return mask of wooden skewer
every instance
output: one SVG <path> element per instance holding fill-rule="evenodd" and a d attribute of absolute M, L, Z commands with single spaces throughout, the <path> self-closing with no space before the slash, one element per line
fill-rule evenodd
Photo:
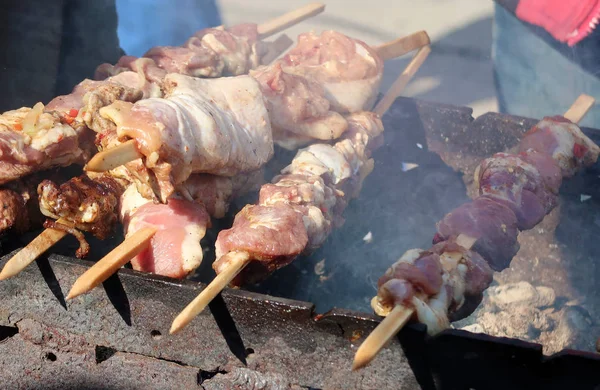
<path fill-rule="evenodd" d="M 306 19 L 317 15 L 324 11 L 325 7 L 325 4 L 319 3 L 312 3 L 305 6 L 280 16 L 267 22 L 261 24 L 257 27 L 259 40 L 275 34 Z"/>
<path fill-rule="evenodd" d="M 393 309 L 368 336 L 358 350 L 355 356 L 352 367 L 353 372 L 367 365 L 391 340 L 411 318 L 414 312 L 412 309 L 402 305 L 396 305 Z"/>
<path fill-rule="evenodd" d="M 206 307 L 233 279 L 242 269 L 248 265 L 251 259 L 249 254 L 245 252 L 231 252 L 223 256 L 230 257 L 226 267 L 175 319 L 171 328 L 170 333 L 176 333 L 188 324 L 199 314 L 203 311 Z M 410 62 L 402 74 L 397 78 L 402 82 L 395 82 L 393 87 L 388 91 L 382 100 L 393 102 L 414 75 L 425 59 L 430 51 L 428 46 L 421 49 Z M 378 115 L 383 115 L 392 103 L 383 105 L 378 104 L 379 110 Z"/>
<path fill-rule="evenodd" d="M 16 275 L 44 253 L 51 247 L 67 235 L 67 232 L 61 230 L 49 229 L 45 229 L 45 230 L 14 256 L 7 262 L 0 273 L 0 281 Z M 59 219 L 57 223 L 62 224 L 66 224 L 69 222 Z"/>
<path fill-rule="evenodd" d="M 397 305 L 365 340 L 358 349 L 353 362 L 352 369 L 354 371 L 366 366 L 373 360 L 382 348 L 392 339 L 414 314 L 414 309 L 406 307 L 402 305 Z M 566 112 L 563 116 L 574 123 L 578 123 L 595 103 L 595 99 L 589 95 L 581 94 Z M 462 234 L 457 237 L 456 243 L 467 250 L 471 249 L 477 240 L 477 238 Z"/>
<path fill-rule="evenodd" d="M 430 39 L 426 31 L 420 31 L 404 37 L 402 37 L 375 47 L 374 49 L 382 59 L 384 61 L 402 56 L 422 47 L 430 45 Z"/>
<path fill-rule="evenodd" d="M 145 227 L 136 232 L 120 245 L 114 249 L 103 258 L 97 262 L 76 280 L 69 293 L 66 299 L 68 300 L 88 292 L 106 280 L 120 268 L 126 264 L 129 260 L 138 254 L 147 247 L 149 242 L 157 231 L 156 228 Z"/>
<path fill-rule="evenodd" d="M 84 168 L 85 170 L 93 172 L 105 172 L 116 168 L 127 163 L 143 157 L 143 154 L 138 151 L 135 140 L 131 139 L 117 146 L 98 153 L 90 159 Z"/>
<path fill-rule="evenodd" d="M 581 94 L 566 112 L 563 116 L 568 119 L 574 123 L 580 122 L 587 113 L 593 106 L 595 103 L 595 99 L 587 94 Z"/>
<path fill-rule="evenodd" d="M 392 85 L 388 91 L 375 107 L 373 111 L 377 114 L 381 116 L 385 113 L 405 88 L 408 83 L 423 63 L 431 51 L 430 46 L 424 46 L 417 52 L 411 61 Z"/>
<path fill-rule="evenodd" d="M 282 34 L 276 39 L 272 42 L 274 44 L 270 47 L 273 48 L 261 58 L 261 64 L 265 65 L 269 64 L 274 61 L 277 57 L 285 51 L 293 44 L 293 40 L 286 35 L 287 34 Z"/>
<path fill-rule="evenodd" d="M 325 8 L 325 4 L 317 3 L 310 3 L 310 4 L 290 12 L 257 26 L 258 38 L 263 39 L 294 25 L 304 20 L 314 16 L 324 11 Z M 221 30 L 225 30 L 225 25 L 221 25 L 214 28 Z"/>
<path fill-rule="evenodd" d="M 220 259 L 227 258 L 228 266 L 220 273 L 216 277 L 174 320 L 170 329 L 170 334 L 177 333 L 193 320 L 196 316 L 202 312 L 205 308 L 241 271 L 250 261 L 250 254 L 242 251 L 234 251 L 226 254 Z"/>

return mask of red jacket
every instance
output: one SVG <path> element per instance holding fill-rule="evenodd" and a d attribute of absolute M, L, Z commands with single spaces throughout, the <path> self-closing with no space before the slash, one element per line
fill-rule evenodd
<path fill-rule="evenodd" d="M 543 28 L 557 40 L 567 44 L 572 47 L 589 35 L 594 29 L 598 23 L 600 16 L 600 0 L 520 0 L 516 8 L 516 16 L 520 19 L 531 24 L 539 26 Z"/>

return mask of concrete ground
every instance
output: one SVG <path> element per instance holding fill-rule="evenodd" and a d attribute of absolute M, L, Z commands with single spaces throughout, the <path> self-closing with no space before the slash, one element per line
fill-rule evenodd
<path fill-rule="evenodd" d="M 312 30 L 317 32 L 327 29 L 333 29 L 372 44 L 379 44 L 419 30 L 426 30 L 433 41 L 432 52 L 403 95 L 432 101 L 473 107 L 475 116 L 490 111 L 498 111 L 491 64 L 491 47 L 493 4 L 490 0 L 323 0 L 327 9 L 321 14 L 285 31 L 293 39 L 300 33 Z M 223 22 L 227 25 L 248 21 L 255 21 L 259 23 L 306 4 L 311 0 L 220 0 L 220 8 Z M 382 91 L 386 90 L 409 60 L 405 57 L 386 63 Z"/>

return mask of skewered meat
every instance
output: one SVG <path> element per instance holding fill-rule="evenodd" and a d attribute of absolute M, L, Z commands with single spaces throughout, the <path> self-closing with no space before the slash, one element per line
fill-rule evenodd
<path fill-rule="evenodd" d="M 524 230 L 532 228 L 542 220 L 556 205 L 558 201 L 558 190 L 560 186 L 562 177 L 556 164 L 548 165 L 555 168 L 550 180 L 546 181 L 534 164 L 530 164 L 526 161 L 529 155 L 539 153 L 531 150 L 519 155 L 500 153 L 482 162 L 476 175 L 476 184 L 479 189 L 479 195 L 489 198 L 510 208 L 516 216 L 519 229 Z M 534 162 L 540 162 L 539 158 L 534 158 Z"/>
<path fill-rule="evenodd" d="M 233 250 L 243 250 L 250 253 L 260 260 L 285 263 L 303 251 L 308 242 L 308 238 L 301 214 L 297 213 L 293 206 L 283 204 L 274 206 L 247 205 L 237 214 L 234 221 L 234 226 L 239 230 L 245 230 L 246 234 L 242 236 L 238 234 L 232 229 L 226 230 L 220 233 L 216 248 L 217 257 Z"/>
<path fill-rule="evenodd" d="M 233 196 L 240 196 L 254 189 L 262 179 L 262 174 L 255 172 L 245 175 L 241 175 L 231 178 L 202 174 L 192 175 L 183 185 L 187 191 L 186 199 L 170 198 L 167 204 L 154 204 L 139 195 L 133 185 L 123 194 L 120 214 L 127 237 L 142 227 L 150 225 L 157 227 L 158 231 L 151 241 L 149 247 L 132 260 L 133 269 L 182 279 L 201 264 L 203 253 L 200 242 L 210 224 L 210 217 L 221 218 L 226 212 Z"/>
<path fill-rule="evenodd" d="M 125 188 L 125 184 L 107 175 L 101 175 L 93 179 L 85 175 L 71 179 L 59 186 L 51 180 L 43 180 L 38 187 L 39 204 L 41 212 L 49 218 L 66 220 L 71 222 L 76 229 L 90 232 L 100 239 L 105 239 L 112 233 L 114 226 L 117 221 L 117 205 Z"/>
<path fill-rule="evenodd" d="M 85 175 L 73 178 L 60 186 L 49 180 L 43 181 L 38 187 L 40 207 L 45 215 L 56 219 L 61 218 L 64 223 L 48 221 L 44 226 L 73 234 L 81 243 L 77 253 L 78 258 L 85 256 L 89 250 L 89 246 L 80 230 L 90 232 L 100 239 L 106 238 L 112 231 L 119 218 L 124 225 L 126 238 L 144 226 L 156 226 L 159 231 L 152 240 L 149 247 L 131 261 L 135 269 L 178 278 L 182 278 L 198 266 L 203 257 L 200 242 L 210 224 L 210 215 L 219 218 L 225 215 L 233 194 L 240 195 L 255 188 L 262 181 L 262 172 L 253 172 L 233 178 L 194 173 L 180 188 L 182 192 L 169 200 L 167 204 L 156 204 L 140 195 L 135 186 L 105 174 L 89 177 Z"/>
<path fill-rule="evenodd" d="M 135 138 L 139 150 L 145 157 L 145 166 L 155 175 L 159 188 L 159 199 L 164 203 L 179 184 L 183 183 L 192 173 L 208 173 L 227 176 L 257 170 L 270 159 L 273 153 L 273 145 L 270 123 L 258 84 L 255 80 L 248 76 L 203 80 L 170 73 L 165 79 L 167 94 L 164 99 L 146 99 L 133 104 L 118 101 L 101 110 L 101 115 L 117 124 L 117 133 L 120 138 Z"/>
<path fill-rule="evenodd" d="M 414 307 L 420 321 L 432 326 L 429 331 L 434 333 L 443 329 L 440 325 L 447 325 L 448 321 L 447 313 L 449 308 L 454 320 L 466 317 L 472 312 L 481 301 L 483 292 L 492 282 L 493 272 L 489 265 L 477 252 L 466 249 L 451 240 L 434 245 L 429 252 L 418 249 L 410 249 L 395 263 L 386 272 L 378 281 L 378 296 L 373 302 L 373 307 L 378 314 L 384 314 L 387 308 L 400 304 Z M 425 303 L 427 297 L 436 300 L 441 305 L 432 309 L 430 304 Z"/>
<path fill-rule="evenodd" d="M 171 198 L 167 204 L 156 204 L 149 202 L 141 206 L 129 217 L 125 228 L 127 237 L 144 227 L 154 227 L 158 229 L 151 241 L 149 247 L 132 259 L 131 263 L 134 269 L 146 272 L 150 272 L 175 278 L 182 278 L 198 267 L 202 261 L 203 253 L 200 243 L 206 232 L 206 228 L 210 226 L 210 218 L 204 207 L 200 204 L 184 200 Z"/>
<path fill-rule="evenodd" d="M 479 197 L 447 214 L 438 224 L 438 231 L 433 240 L 435 245 L 430 251 L 412 250 L 405 253 L 379 280 L 377 296 L 372 300 L 372 307 L 378 314 L 385 315 L 396 305 L 401 304 L 414 308 L 419 321 L 427 323 L 429 333 L 434 334 L 449 326 L 449 321 L 463 318 L 471 313 L 481 301 L 483 293 L 492 280 L 492 269 L 498 271 L 506 268 L 518 250 L 517 231 L 531 228 L 555 207 L 562 178 L 571 176 L 584 167 L 593 164 L 597 160 L 599 148 L 582 133 L 579 127 L 561 116 L 545 118 L 525 134 L 517 149 L 520 153 L 516 155 L 501 153 L 483 161 L 475 172 L 475 183 L 479 188 Z M 431 288 L 432 277 L 437 277 L 438 268 L 432 265 L 428 268 L 416 268 L 417 260 L 425 256 L 441 265 L 443 283 L 439 291 Z M 459 241 L 465 236 L 475 243 Z"/>
<path fill-rule="evenodd" d="M 88 174 L 73 178 L 60 185 L 55 181 L 47 179 L 42 181 L 36 189 L 39 196 L 39 209 L 45 216 L 55 219 L 62 219 L 77 229 L 91 233 L 99 239 L 105 239 L 113 232 L 116 224 L 119 220 L 118 210 L 121 199 L 129 204 L 124 205 L 123 210 L 132 210 L 150 201 L 137 192 L 136 187 L 123 180 L 107 174 L 101 174 L 92 176 Z M 204 206 L 211 217 L 222 218 L 227 211 L 233 195 L 245 194 L 261 184 L 262 172 L 258 171 L 245 175 L 240 175 L 232 178 L 203 174 L 193 174 L 180 188 L 181 197 Z M 122 195 L 127 188 L 127 196 Z M 138 206 L 131 206 L 132 202 Z"/>
<path fill-rule="evenodd" d="M 371 109 L 378 92 L 383 70 L 383 62 L 373 50 L 363 43 L 333 31 L 327 31 L 318 36 L 311 33 L 299 35 L 299 44 L 281 60 L 250 72 L 260 83 L 272 121 L 274 142 L 287 149 L 293 150 L 305 145 L 314 140 L 332 140 L 340 138 L 348 127 L 347 120 L 340 115 L 359 112 Z"/>
<path fill-rule="evenodd" d="M 107 78 L 102 81 L 85 80 L 75 87 L 71 94 L 55 98 L 45 108 L 39 105 L 34 109 L 25 108 L 5 113 L 0 120 L 0 184 L 12 180 L 33 172 L 55 166 L 63 166 L 86 161 L 94 150 L 87 130 L 87 126 L 100 134 L 115 128 L 111 122 L 98 114 L 99 109 L 117 100 L 134 102 L 142 98 L 162 97 L 162 84 L 168 70 L 197 75 L 195 73 L 167 66 L 168 61 L 156 49 L 148 53 L 152 58 L 139 59 L 124 57 L 114 66 L 102 65 L 98 68 L 96 78 Z M 251 68 L 256 67 L 261 56 L 268 45 L 256 40 L 256 26 L 240 25 L 229 32 L 215 29 L 203 30 L 190 39 L 181 50 L 211 52 L 217 58 L 208 67 L 220 67 L 220 73 L 237 74 L 245 73 Z M 162 69 L 156 64 L 153 58 L 167 69 Z"/>
<path fill-rule="evenodd" d="M 38 206 L 38 197 L 36 188 L 42 177 L 47 177 L 58 182 L 64 180 L 65 173 L 61 171 L 48 171 L 43 174 L 39 173 L 27 176 L 19 180 L 10 182 L 4 185 L 0 189 L 0 203 L 2 206 L 2 213 L 0 213 L 0 237 L 12 233 L 21 234 L 31 230 L 42 227 L 43 217 Z"/>
<path fill-rule="evenodd" d="M 228 258 L 225 253 L 240 251 L 248 253 L 252 261 L 233 281 L 234 286 L 260 279 L 269 273 L 288 264 L 299 254 L 309 252 L 324 242 L 333 227 L 342 223 L 341 215 L 349 199 L 362 183 L 361 167 L 368 165 L 370 160 L 369 143 L 382 133 L 383 127 L 378 117 L 372 113 L 356 114 L 345 137 L 335 145 L 321 144 L 313 145 L 306 149 L 299 151 L 291 164 L 282 170 L 282 175 L 275 178 L 272 184 L 264 185 L 261 190 L 258 204 L 246 206 L 241 212 L 237 214 L 232 227 L 219 233 L 216 244 L 216 255 L 218 260 L 212 266 L 218 273 L 227 267 Z M 359 121 L 360 114 L 366 117 Z"/>
<path fill-rule="evenodd" d="M 495 271 L 499 271 L 507 267 L 514 256 L 519 251 L 517 221 L 515 215 L 509 207 L 485 197 L 478 197 L 473 201 L 459 207 L 448 214 L 438 223 L 436 236 L 433 240 L 434 244 L 445 241 L 450 238 L 465 234 L 478 240 L 473 249 L 485 259 Z"/>
<path fill-rule="evenodd" d="M 56 112 L 43 112 L 43 104 L 39 103 L 33 108 L 23 108 L 5 113 L 0 116 L 0 185 L 35 172 L 57 166 L 64 166 L 83 161 L 89 153 L 87 149 L 80 146 L 80 138 L 82 134 L 84 125 L 78 123 L 73 127 L 64 122 L 64 117 Z"/>
<path fill-rule="evenodd" d="M 333 110 L 342 113 L 353 113 L 371 109 L 377 97 L 383 73 L 383 61 L 373 49 L 363 42 L 334 31 L 325 31 L 319 36 L 313 33 L 301 34 L 298 38 L 298 45 L 289 52 L 281 61 L 286 72 L 304 76 L 317 82 L 323 86 L 326 92 L 326 97 L 330 101 Z"/>
<path fill-rule="evenodd" d="M 110 64 L 102 64 L 97 68 L 95 78 L 101 79 L 131 70 L 145 75 L 150 82 L 160 84 L 160 80 L 168 73 L 176 73 L 196 77 L 208 77 L 212 78 L 243 75 L 260 65 L 263 57 L 271 50 L 273 43 L 258 41 L 257 25 L 248 23 L 235 26 L 227 29 L 217 28 L 208 28 L 197 32 L 181 46 L 154 47 L 144 54 L 143 58 L 137 58 L 130 56 L 124 56 L 114 66 Z"/>
<path fill-rule="evenodd" d="M 562 116 L 556 116 L 552 117 L 546 117 L 526 133 L 522 141 L 519 145 L 519 152 L 525 152 L 529 150 L 534 150 L 538 152 L 552 157 L 561 169 L 562 176 L 567 178 L 573 176 L 577 170 L 583 166 L 587 166 L 594 163 L 597 159 L 600 152 L 600 148 L 591 141 L 581 130 L 578 126 Z"/>
<path fill-rule="evenodd" d="M 124 72 L 132 71 L 140 75 L 150 83 L 160 87 L 164 78 L 168 72 L 157 65 L 154 60 L 147 58 L 139 58 L 131 56 L 122 56 L 115 65 L 109 64 L 101 64 L 96 70 L 94 77 L 95 80 L 103 80 L 117 75 Z"/>
<path fill-rule="evenodd" d="M 331 140 L 339 138 L 348 126 L 346 120 L 338 113 L 331 110 L 330 103 L 325 97 L 325 92 L 322 86 L 313 80 L 284 71 L 280 63 L 276 63 L 270 66 L 264 66 L 250 72 L 251 76 L 255 78 L 260 84 L 271 120 L 275 139 L 287 140 L 286 134 L 290 132 L 309 141 L 313 139 L 324 140 Z M 295 149 L 295 145 L 285 146 L 291 149 Z"/>
<path fill-rule="evenodd" d="M 108 122 L 97 114 L 100 108 L 117 100 L 135 101 L 142 97 L 141 91 L 132 89 L 110 80 L 101 82 L 86 80 L 74 88 L 71 94 L 57 97 L 45 107 L 41 102 L 30 108 L 24 108 L 6 112 L 0 116 L 0 184 L 20 178 L 31 173 L 55 167 L 67 166 L 73 164 L 83 164 L 94 151 L 93 134 L 88 127 L 100 132 L 110 127 Z"/>

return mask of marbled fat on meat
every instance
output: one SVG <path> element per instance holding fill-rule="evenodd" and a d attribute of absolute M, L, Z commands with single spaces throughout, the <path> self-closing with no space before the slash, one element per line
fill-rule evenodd
<path fill-rule="evenodd" d="M 133 105 L 119 102 L 103 109 L 100 114 L 116 123 L 119 137 L 135 139 L 139 150 L 145 156 L 144 163 L 147 169 L 153 171 L 159 190 L 159 198 L 163 203 L 175 191 L 175 187 L 184 182 L 193 173 L 207 173 L 228 176 L 260 169 L 273 155 L 273 143 L 269 117 L 257 82 L 248 76 L 204 80 L 171 73 L 165 79 L 166 97 L 162 99 L 145 99 Z"/>
<path fill-rule="evenodd" d="M 369 149 L 370 142 L 383 132 L 383 127 L 380 120 L 372 113 L 354 114 L 352 132 L 334 145 L 316 144 L 298 152 L 292 163 L 281 171 L 281 175 L 274 178 L 273 183 L 261 186 L 258 205 L 248 206 L 238 213 L 232 228 L 221 232 L 217 238 L 216 247 L 217 260 L 213 265 L 218 274 L 226 267 L 228 257 L 222 257 L 229 252 L 244 251 L 250 255 L 251 261 L 232 283 L 237 286 L 250 281 L 255 281 L 288 264 L 301 253 L 308 253 L 323 244 L 333 228 L 343 223 L 342 214 L 349 200 L 356 192 L 369 170 L 364 168 L 372 167 Z"/>
<path fill-rule="evenodd" d="M 203 253 L 200 243 L 210 223 L 210 218 L 202 205 L 184 200 L 170 198 L 167 204 L 155 204 L 150 202 L 140 206 L 131 216 L 125 227 L 127 238 L 143 227 L 153 227 L 158 229 L 156 233 L 151 240 L 149 247 L 130 261 L 135 270 L 152 273 L 175 278 L 183 278 L 199 266 L 203 258 Z"/>
<path fill-rule="evenodd" d="M 600 148 L 584 134 L 578 126 L 561 116 L 555 116 L 553 117 L 546 117 L 526 133 L 519 145 L 519 152 L 525 152 L 531 150 L 550 156 L 556 161 L 561 169 L 563 177 L 572 177 L 578 169 L 593 164 L 598 158 L 600 152 Z"/>
<path fill-rule="evenodd" d="M 116 65 L 102 64 L 96 69 L 95 80 L 102 80 L 126 71 L 133 71 L 138 73 L 155 85 L 161 85 L 163 80 L 167 73 L 177 73 L 197 77 L 209 77 L 213 78 L 246 74 L 260 64 L 262 58 L 273 44 L 266 42 L 258 41 L 257 24 L 241 24 L 227 29 L 211 28 L 198 31 L 181 46 L 163 46 L 154 47 L 147 51 L 142 58 L 127 56 L 121 57 Z"/>
<path fill-rule="evenodd" d="M 290 51 L 281 61 L 285 71 L 310 78 L 322 84 L 326 92 L 326 97 L 330 101 L 333 110 L 342 113 L 354 113 L 371 109 L 378 94 L 383 72 L 383 61 L 372 48 L 363 42 L 334 31 L 325 31 L 320 35 L 309 33 L 301 34 L 298 39 L 298 45 Z"/>
<path fill-rule="evenodd" d="M 232 228 L 220 232 L 216 245 L 216 257 L 219 258 L 233 250 L 243 250 L 253 255 L 257 261 L 276 261 L 290 257 L 294 257 L 302 252 L 307 244 L 308 238 L 301 215 L 295 211 L 293 207 L 285 204 L 278 204 L 273 206 L 247 205 L 236 215 Z M 219 268 L 217 260 L 216 267 Z"/>
<path fill-rule="evenodd" d="M 510 208 L 516 214 L 519 230 L 526 230 L 534 227 L 556 206 L 558 201 L 557 188 L 549 187 L 554 183 L 547 183 L 535 166 L 524 161 L 521 156 L 499 153 L 481 163 L 477 171 L 476 184 L 479 188 L 479 195 L 489 198 Z"/>
<path fill-rule="evenodd" d="M 313 139 L 324 140 L 338 139 L 348 127 L 346 120 L 338 113 L 331 110 L 329 101 L 325 97 L 325 92 L 321 85 L 313 80 L 284 71 L 280 63 L 276 63 L 270 66 L 263 66 L 251 71 L 250 75 L 258 81 L 261 87 L 271 119 L 275 138 L 280 140 L 280 146 L 296 149 L 296 144 L 290 144 L 289 137 L 294 136 L 299 137 L 299 143 L 306 143 Z"/>

